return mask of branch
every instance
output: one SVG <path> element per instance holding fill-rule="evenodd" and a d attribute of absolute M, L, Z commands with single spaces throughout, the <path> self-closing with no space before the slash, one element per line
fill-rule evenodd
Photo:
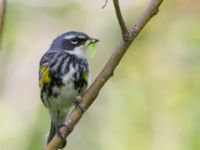
<path fill-rule="evenodd" d="M 104 4 L 101 9 L 104 9 L 106 7 L 108 0 L 106 0 Z"/>
<path fill-rule="evenodd" d="M 95 80 L 83 96 L 80 104 L 83 108 L 88 109 L 92 103 L 93 103 L 101 89 L 107 81 L 113 74 L 115 69 L 121 60 L 123 56 L 133 41 L 137 36 L 145 25 L 158 11 L 158 9 L 163 0 L 151 0 L 148 6 L 144 11 L 138 18 L 136 21 L 129 30 L 125 32 L 125 34 L 129 34 L 130 36 L 129 40 L 125 41 L 126 40 L 122 40 L 119 44 L 106 64 L 103 69 Z M 77 124 L 81 117 L 82 117 L 83 113 L 79 108 L 74 108 L 74 109 L 69 116 L 65 122 L 65 125 L 68 126 L 73 127 Z M 46 150 L 56 150 L 58 149 L 61 142 L 61 139 L 56 135 L 55 135 L 51 142 L 47 145 Z M 120 24 L 122 17 L 122 16 L 120 12 L 118 12 L 119 10 L 118 0 L 113 0 L 116 12 Z M 64 137 L 66 137 L 72 132 L 65 129 L 67 128 L 63 127 L 59 129 L 61 130 L 60 131 Z M 123 33 L 124 28 L 123 24 L 121 27 Z"/>
<path fill-rule="evenodd" d="M 119 1 L 117 0 L 113 0 L 114 5 L 117 18 L 121 29 L 123 35 L 125 35 L 127 32 L 127 28 L 125 24 L 124 20 L 122 16 L 119 4 Z"/>
<path fill-rule="evenodd" d="M 4 20 L 5 14 L 6 4 L 6 0 L 0 0 L 0 40 L 1 38 L 1 37 L 3 29 Z"/>

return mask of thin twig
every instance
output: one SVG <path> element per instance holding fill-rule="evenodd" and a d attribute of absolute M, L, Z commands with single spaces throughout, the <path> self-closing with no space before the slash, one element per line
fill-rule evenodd
<path fill-rule="evenodd" d="M 113 0 L 115 10 L 118 21 L 121 28 L 122 33 L 124 36 L 127 32 L 127 28 L 124 21 L 122 14 L 120 9 L 119 2 L 118 0 Z"/>
<path fill-rule="evenodd" d="M 135 22 L 131 27 L 128 32 L 129 32 L 129 33 L 132 37 L 132 38 L 137 36 L 138 32 L 139 34 L 138 30 L 142 30 L 142 29 L 146 24 L 147 23 L 148 23 L 151 18 L 150 16 L 153 16 L 157 14 L 159 10 L 159 7 L 163 1 L 164 0 L 150 0 L 148 7 L 145 9 L 143 13 L 139 16 Z"/>
<path fill-rule="evenodd" d="M 142 29 L 151 18 L 155 15 L 158 10 L 159 7 L 163 0 L 152 0 L 144 11 L 138 18 L 135 23 L 127 32 L 128 32 L 132 35 L 130 40 L 126 41 L 122 40 L 119 44 L 106 64 L 103 69 L 87 91 L 82 98 L 80 105 L 86 109 L 88 109 L 92 103 L 93 103 L 101 89 L 109 78 L 112 76 L 115 69 L 121 60 L 127 50 L 133 41 L 141 31 Z M 82 116 L 83 114 L 83 110 L 82 112 L 79 108 L 75 108 L 70 114 L 65 123 L 66 126 L 74 127 L 78 122 Z M 61 142 L 60 138 L 56 135 L 55 135 L 51 142 L 47 145 L 46 150 L 57 150 Z M 67 137 L 71 132 L 72 131 L 67 131 L 66 128 L 62 127 L 61 129 L 60 127 L 60 131 L 64 137 Z"/>
<path fill-rule="evenodd" d="M 101 8 L 102 9 L 104 9 L 106 7 L 108 0 L 106 0 L 104 4 Z"/>
<path fill-rule="evenodd" d="M 4 19 L 5 15 L 6 5 L 6 0 L 0 0 L 0 40 L 1 42 L 1 38 L 3 30 Z"/>

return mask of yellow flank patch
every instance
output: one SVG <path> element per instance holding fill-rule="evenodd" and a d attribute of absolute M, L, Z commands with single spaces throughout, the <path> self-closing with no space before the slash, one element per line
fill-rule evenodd
<path fill-rule="evenodd" d="M 43 88 L 45 84 L 49 84 L 51 82 L 51 78 L 48 70 L 48 67 L 45 66 L 41 67 L 41 71 L 40 69 L 42 77 L 39 84 L 40 88 Z"/>
<path fill-rule="evenodd" d="M 88 81 L 88 72 L 89 71 L 85 72 L 84 77 L 83 77 L 85 81 Z"/>

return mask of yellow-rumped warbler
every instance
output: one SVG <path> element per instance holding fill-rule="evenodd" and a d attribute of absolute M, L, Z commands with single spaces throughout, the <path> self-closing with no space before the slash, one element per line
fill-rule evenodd
<path fill-rule="evenodd" d="M 90 37 L 87 34 L 80 32 L 71 31 L 63 34 L 57 37 L 52 43 L 49 49 L 43 56 L 40 61 L 39 80 L 39 84 L 41 91 L 40 95 L 43 103 L 45 105 L 49 112 L 51 120 L 51 126 L 50 131 L 47 142 L 48 144 L 56 133 L 62 138 L 63 142 L 60 148 L 64 147 L 66 143 L 59 132 L 59 128 L 63 125 L 65 119 L 70 109 L 75 101 L 77 96 L 81 96 L 85 91 L 87 89 L 88 83 L 89 70 L 86 55 L 86 50 L 89 45 L 98 42 L 98 40 Z"/>

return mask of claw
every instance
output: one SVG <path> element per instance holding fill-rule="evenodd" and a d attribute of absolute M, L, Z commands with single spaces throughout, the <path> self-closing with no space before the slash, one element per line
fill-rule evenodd
<path fill-rule="evenodd" d="M 57 130 L 56 132 L 57 136 L 61 139 L 62 142 L 60 146 L 59 145 L 59 149 L 62 149 L 66 146 L 67 142 L 65 138 L 64 136 L 63 138 L 63 136 L 60 131 L 61 130 Z"/>
<path fill-rule="evenodd" d="M 81 97 L 79 96 L 77 97 L 76 98 L 74 102 L 76 107 L 78 107 L 82 112 L 83 113 L 87 110 L 82 106 L 80 102 L 81 102 Z"/>
<path fill-rule="evenodd" d="M 69 126 L 71 125 L 62 124 L 60 127 L 60 128 L 63 127 L 68 131 L 70 132 L 73 131 L 73 127 Z"/>

